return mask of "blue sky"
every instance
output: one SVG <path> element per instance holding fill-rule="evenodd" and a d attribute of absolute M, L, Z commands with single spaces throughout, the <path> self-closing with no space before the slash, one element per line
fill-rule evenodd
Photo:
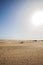
<path fill-rule="evenodd" d="M 21 23 L 18 19 L 17 21 L 19 14 L 19 9 L 21 8 L 23 1 L 15 0 L 5 0 L 3 1 L 4 0 L 0 1 L 1 5 L 0 4 L 1 9 L 0 16 L 1 16 L 0 21 L 0 25 L 1 23 L 0 28 L 0 39 L 19 39 L 20 34 L 21 36 L 22 30 L 21 28 L 22 24 L 21 26 L 22 21 Z"/>
<path fill-rule="evenodd" d="M 29 21 L 30 18 L 28 18 L 32 15 L 31 14 L 35 9 L 36 7 L 37 9 L 37 6 L 39 7 L 38 3 L 39 4 L 40 4 L 40 5 L 43 4 L 41 1 L 41 4 L 40 3 L 39 0 L 38 2 L 36 1 L 37 2 L 30 0 L 32 1 L 28 0 L 29 1 L 25 0 L 27 1 L 23 0 L 25 1 L 21 0 L 0 0 L 0 39 L 14 39 L 15 41 L 15 39 L 19 40 L 30 39 L 43 39 L 43 33 L 42 28 L 43 28 L 42 26 L 39 31 L 39 27 L 38 29 L 33 27 L 30 23 L 30 19 Z M 41 8 L 43 6 L 43 5 L 42 5 Z M 36 29 L 36 30 L 35 31 L 35 29 Z M 36 5 L 36 4 L 37 4 L 37 5 Z"/>

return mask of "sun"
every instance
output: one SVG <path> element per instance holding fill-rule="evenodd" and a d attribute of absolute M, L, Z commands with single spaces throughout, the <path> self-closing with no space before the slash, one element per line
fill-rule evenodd
<path fill-rule="evenodd" d="M 35 26 L 41 26 L 43 23 L 43 11 L 37 11 L 33 13 L 32 18 L 32 24 Z"/>

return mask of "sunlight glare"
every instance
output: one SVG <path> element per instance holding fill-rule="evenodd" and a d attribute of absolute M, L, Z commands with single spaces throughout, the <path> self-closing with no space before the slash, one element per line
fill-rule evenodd
<path fill-rule="evenodd" d="M 34 14 L 32 16 L 32 24 L 35 26 L 39 26 L 43 24 L 43 11 L 38 11 L 34 12 Z"/>

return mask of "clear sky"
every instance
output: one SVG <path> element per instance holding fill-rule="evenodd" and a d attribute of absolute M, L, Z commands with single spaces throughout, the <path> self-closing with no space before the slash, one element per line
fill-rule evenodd
<path fill-rule="evenodd" d="M 35 10 L 39 9 L 43 9 L 43 1 L 39 0 L 35 1 L 37 0 L 0 0 L 0 39 L 12 39 L 16 40 L 14 39 L 19 40 L 26 40 L 39 39 L 43 39 L 43 26 L 39 27 L 34 27 L 31 22 L 31 16 Z"/>

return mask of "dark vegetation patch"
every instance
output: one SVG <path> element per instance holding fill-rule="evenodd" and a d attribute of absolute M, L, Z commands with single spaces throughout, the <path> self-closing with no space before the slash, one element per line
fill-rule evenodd
<path fill-rule="evenodd" d="M 23 44 L 25 42 L 21 41 L 20 44 Z"/>
<path fill-rule="evenodd" d="M 36 42 L 37 42 L 37 40 L 33 40 Z"/>

